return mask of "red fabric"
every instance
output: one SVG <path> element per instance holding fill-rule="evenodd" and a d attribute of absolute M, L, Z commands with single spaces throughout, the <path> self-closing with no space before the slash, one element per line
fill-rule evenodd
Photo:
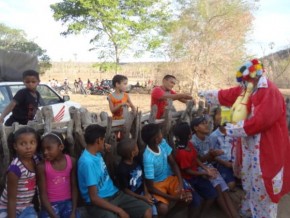
<path fill-rule="evenodd" d="M 184 149 L 177 149 L 176 152 L 175 159 L 181 170 L 182 176 L 183 178 L 188 179 L 192 178 L 192 175 L 190 175 L 184 172 L 185 169 L 190 169 L 194 171 L 197 171 L 198 169 L 197 156 L 197 152 L 191 142 L 189 142 L 189 146 L 188 144 L 190 150 Z"/>
<path fill-rule="evenodd" d="M 167 99 L 161 99 L 167 92 L 160 86 L 154 88 L 151 93 L 151 108 L 153 105 L 157 105 L 157 112 L 156 119 L 160 119 L 164 114 L 165 108 L 167 105 Z M 169 90 L 171 91 L 167 91 L 171 94 L 176 94 L 176 92 L 172 90 Z"/>
<path fill-rule="evenodd" d="M 253 116 L 244 122 L 244 130 L 249 136 L 261 133 L 260 148 L 260 162 L 264 183 L 268 194 L 273 202 L 277 203 L 283 195 L 290 191 L 290 160 L 289 156 L 290 152 L 290 147 L 287 124 L 286 117 L 286 107 L 284 98 L 276 86 L 268 80 L 268 88 L 261 88 L 254 94 L 250 96 L 250 101 L 253 105 L 253 110 L 252 112 Z M 234 96 L 238 97 L 237 89 L 232 89 L 219 91 L 219 101 L 222 105 L 229 106 L 234 103 Z M 272 180 L 284 166 L 283 186 L 281 192 L 275 195 L 273 192 Z"/>
<path fill-rule="evenodd" d="M 231 107 L 235 102 L 239 95 L 241 95 L 243 90 L 242 87 L 239 86 L 224 90 L 220 90 L 218 93 L 218 99 L 221 105 L 228 107 Z"/>

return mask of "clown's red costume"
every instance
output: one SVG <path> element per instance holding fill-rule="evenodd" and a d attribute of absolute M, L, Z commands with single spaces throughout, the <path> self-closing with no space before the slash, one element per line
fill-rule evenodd
<path fill-rule="evenodd" d="M 243 187 L 246 192 L 246 196 L 241 209 L 242 214 L 247 214 L 251 217 L 260 218 L 273 218 L 277 217 L 277 204 L 282 196 L 290 191 L 290 147 L 286 117 L 286 107 L 284 98 L 276 86 L 264 76 L 259 76 L 257 84 L 251 95 L 247 104 L 248 113 L 248 117 L 235 125 L 229 125 L 227 129 L 227 135 L 235 137 L 241 137 L 242 145 L 242 170 L 241 175 Z M 210 103 L 223 105 L 229 107 L 233 105 L 238 97 L 243 91 L 242 85 L 226 90 L 204 92 L 203 94 Z"/>

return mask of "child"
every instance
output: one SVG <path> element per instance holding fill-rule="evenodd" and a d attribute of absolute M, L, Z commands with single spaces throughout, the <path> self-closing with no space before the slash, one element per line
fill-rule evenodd
<path fill-rule="evenodd" d="M 195 117 L 191 124 L 191 128 L 194 133 L 192 137 L 192 142 L 196 150 L 197 150 L 198 156 L 203 163 L 210 168 L 214 168 L 210 162 L 214 160 L 218 156 L 223 154 L 223 150 L 216 150 L 211 148 L 209 138 L 208 136 L 209 132 L 209 126 L 205 116 Z M 238 217 L 238 214 L 227 192 L 229 188 L 224 180 L 218 172 L 217 170 L 217 177 L 210 179 L 212 185 L 217 189 L 218 195 L 217 201 L 219 205 L 227 215 L 229 217 Z M 202 169 L 199 168 L 199 170 L 204 170 Z"/>
<path fill-rule="evenodd" d="M 119 217 L 123 218 L 137 218 L 141 217 L 148 218 L 152 218 L 152 213 L 150 205 L 118 190 L 109 175 L 101 152 L 108 148 L 108 145 L 104 143 L 104 139 L 106 130 L 105 128 L 95 124 L 86 127 L 84 138 L 87 144 L 86 148 L 83 152 L 78 162 L 78 179 L 80 191 L 82 196 L 88 205 L 87 210 L 91 217 L 102 217 L 115 218 Z"/>
<path fill-rule="evenodd" d="M 120 155 L 122 159 L 118 167 L 118 179 L 120 188 L 127 194 L 137 198 L 144 201 L 152 206 L 152 215 L 157 217 L 157 209 L 153 201 L 153 197 L 149 194 L 146 186 L 143 181 L 143 171 L 141 166 L 136 159 L 139 153 L 138 147 L 136 143 L 133 139 L 122 139 L 118 144 L 117 149 L 118 155 Z"/>
<path fill-rule="evenodd" d="M 186 104 L 187 100 L 192 100 L 192 96 L 191 96 L 187 94 L 178 94 L 174 91 L 172 90 L 176 83 L 176 79 L 175 76 L 171 75 L 165 75 L 163 78 L 161 86 L 154 87 L 151 93 L 151 108 L 153 105 L 157 105 L 157 112 L 156 119 L 160 119 L 164 116 L 165 108 L 167 105 L 167 99 L 178 100 Z M 148 85 L 150 81 L 151 80 L 149 80 Z"/>
<path fill-rule="evenodd" d="M 158 124 L 146 124 L 142 129 L 141 133 L 142 139 L 147 145 L 147 146 L 143 154 L 143 161 L 145 178 L 146 186 L 148 187 L 148 191 L 153 194 L 158 203 L 157 206 L 158 211 L 158 215 L 164 216 L 168 213 L 169 207 L 169 203 L 173 201 L 178 202 L 178 201 L 188 203 L 190 203 L 192 199 L 192 196 L 190 192 L 185 192 L 184 190 L 183 181 L 181 176 L 180 171 L 172 155 L 172 149 L 163 138 L 161 131 Z M 172 169 L 175 175 L 174 177 L 172 173 Z"/>
<path fill-rule="evenodd" d="M 20 124 L 26 125 L 29 120 L 33 120 L 40 104 L 40 93 L 36 90 L 38 85 L 40 81 L 38 72 L 32 70 L 28 70 L 23 73 L 23 82 L 25 87 L 17 92 L 8 106 L 4 110 L 0 118 L 0 123 L 4 123 L 4 119 L 12 110 L 12 114 L 5 123 L 6 126 L 11 126 L 14 122 L 18 122 Z"/>
<path fill-rule="evenodd" d="M 206 213 L 209 209 L 214 201 L 214 199 L 218 196 L 217 192 L 209 180 L 210 179 L 215 177 L 216 175 L 215 171 L 211 168 L 209 168 L 202 163 L 197 157 L 197 153 L 191 141 L 190 141 L 192 133 L 190 127 L 187 123 L 179 123 L 174 129 L 174 134 L 178 141 L 177 144 L 177 149 L 175 155 L 176 161 L 180 167 L 183 178 L 197 191 L 197 193 L 206 200 L 200 209 L 201 210 L 194 212 L 198 214 L 191 216 L 194 217 L 204 217 Z M 205 170 L 203 171 L 198 171 L 198 166 Z"/>
<path fill-rule="evenodd" d="M 29 127 L 24 127 L 17 130 L 13 135 L 13 133 L 9 136 L 13 143 L 13 147 L 16 153 L 16 157 L 12 161 L 7 171 L 7 179 L 5 187 L 3 192 L 0 198 L 0 217 L 3 218 L 9 217 L 24 218 L 36 218 L 37 216 L 36 212 L 31 202 L 35 194 L 36 186 L 36 177 L 35 170 L 38 159 L 35 155 L 37 149 L 38 143 L 38 136 L 35 130 Z"/>
<path fill-rule="evenodd" d="M 42 137 L 41 143 L 41 147 L 43 152 L 44 157 L 44 161 L 40 163 L 37 167 L 37 173 L 38 185 L 40 193 L 40 197 L 42 209 L 40 215 L 41 218 L 56 217 L 64 218 L 73 217 L 80 217 L 76 212 L 77 196 L 76 173 L 76 163 L 75 159 L 63 153 L 64 145 L 62 136 L 60 134 L 52 133 L 48 133 Z"/>
<path fill-rule="evenodd" d="M 233 144 L 233 138 L 226 135 L 226 132 L 225 125 L 221 125 L 221 111 L 220 107 L 216 107 L 213 111 L 215 112 L 212 114 L 214 123 L 216 127 L 214 132 L 211 133 L 210 138 L 211 147 L 214 149 L 219 149 L 223 151 L 223 154 L 219 156 L 215 157 L 215 166 L 227 184 L 231 191 L 234 190 L 236 184 L 235 183 L 232 160 L 233 160 L 232 154 Z"/>
<path fill-rule="evenodd" d="M 116 120 L 123 119 L 123 107 L 127 107 L 127 106 L 131 107 L 132 111 L 136 111 L 136 110 L 130 99 L 128 94 L 125 92 L 126 90 L 127 85 L 128 81 L 127 77 L 122 75 L 115 75 L 112 80 L 112 83 L 115 90 L 116 91 L 110 94 L 109 94 L 108 98 L 110 110 L 111 111 L 113 116 L 113 120 Z"/>

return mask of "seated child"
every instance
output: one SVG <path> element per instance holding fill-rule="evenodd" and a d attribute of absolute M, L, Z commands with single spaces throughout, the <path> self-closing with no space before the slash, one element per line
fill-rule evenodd
<path fill-rule="evenodd" d="M 42 209 L 40 215 L 41 218 L 58 217 L 64 218 L 69 217 L 80 217 L 76 210 L 77 204 L 77 193 L 78 193 L 76 181 L 76 163 L 75 159 L 63 153 L 64 147 L 64 140 L 61 134 L 52 133 L 48 133 L 42 137 L 41 142 L 41 146 L 43 153 L 44 161 L 40 163 L 37 167 L 37 172 L 38 184 Z"/>
<path fill-rule="evenodd" d="M 175 158 L 181 170 L 182 175 L 185 180 L 195 189 L 198 194 L 204 198 L 205 202 L 199 210 L 192 212 L 196 214 L 191 217 L 204 217 L 207 212 L 218 195 L 217 192 L 209 180 L 210 179 L 215 177 L 217 175 L 213 169 L 206 166 L 198 159 L 196 151 L 191 141 L 190 141 L 192 133 L 190 127 L 187 123 L 179 123 L 174 129 L 174 134 L 177 140 L 177 149 L 175 153 Z M 205 170 L 203 171 L 198 171 L 198 166 Z"/>
<path fill-rule="evenodd" d="M 167 214 L 169 209 L 169 202 L 181 202 L 190 203 L 192 200 L 192 196 L 190 192 L 185 192 L 181 175 L 180 171 L 172 155 L 172 149 L 163 138 L 160 128 L 158 124 L 146 124 L 142 129 L 141 133 L 142 139 L 147 145 L 145 150 L 143 154 L 143 161 L 145 180 L 148 191 L 153 195 L 157 202 L 158 215 L 163 216 Z M 172 176 L 174 172 L 175 176 Z"/>
<path fill-rule="evenodd" d="M 137 158 L 139 151 L 136 141 L 132 139 L 123 139 L 118 143 L 117 150 L 118 154 L 122 159 L 118 167 L 118 179 L 120 188 L 127 194 L 137 198 L 144 201 L 152 206 L 152 215 L 157 217 L 157 209 L 153 201 L 153 196 L 148 192 L 147 188 L 144 183 L 143 172 L 141 164 L 138 163 Z"/>
<path fill-rule="evenodd" d="M 234 176 L 232 160 L 233 160 L 232 154 L 233 144 L 233 138 L 226 135 L 226 130 L 224 125 L 221 125 L 221 109 L 218 107 L 214 109 L 213 118 L 214 123 L 217 125 L 215 130 L 211 133 L 209 139 L 210 139 L 211 147 L 214 149 L 218 149 L 223 151 L 223 154 L 219 156 L 215 157 L 215 166 L 231 190 L 234 190 L 235 186 L 235 180 Z"/>
<path fill-rule="evenodd" d="M 105 128 L 95 124 L 87 126 L 84 136 L 87 144 L 86 148 L 83 152 L 78 162 L 78 180 L 80 192 L 85 201 L 88 206 L 87 208 L 88 212 L 91 217 L 105 217 L 109 218 L 126 217 L 137 218 L 141 217 L 148 218 L 152 218 L 152 211 L 149 204 L 146 203 L 122 192 L 114 185 L 112 180 L 108 173 L 107 168 L 102 156 L 102 152 L 106 149 L 108 149 L 108 145 L 104 143 L 106 130 Z"/>
<path fill-rule="evenodd" d="M 212 184 L 216 189 L 218 193 L 217 201 L 219 205 L 227 215 L 229 217 L 238 217 L 238 213 L 233 204 L 231 199 L 227 192 L 229 188 L 224 180 L 218 172 L 213 166 L 210 162 L 214 160 L 218 156 L 223 154 L 223 151 L 210 148 L 210 143 L 208 135 L 210 131 L 209 130 L 209 126 L 205 116 L 201 116 L 193 119 L 191 123 L 191 128 L 194 133 L 192 137 L 192 142 L 196 150 L 197 150 L 198 156 L 203 164 L 210 168 L 214 168 L 217 173 L 217 177 L 210 179 Z M 200 167 L 199 170 L 204 171 Z"/>
<path fill-rule="evenodd" d="M 109 106 L 110 110 L 111 111 L 113 116 L 113 120 L 116 120 L 123 119 L 123 107 L 131 107 L 132 111 L 136 110 L 130 99 L 129 95 L 126 93 L 126 89 L 128 81 L 128 79 L 126 76 L 120 75 L 119 74 L 114 76 L 112 80 L 113 86 L 115 90 L 114 92 L 108 95 Z"/>
<path fill-rule="evenodd" d="M 36 176 L 35 169 L 38 162 L 38 159 L 35 154 L 37 149 L 39 137 L 34 129 L 29 127 L 24 127 L 17 130 L 14 134 L 12 133 L 9 137 L 11 140 L 11 147 L 13 147 L 16 152 L 16 157 L 12 161 L 8 168 L 7 172 L 7 176 L 6 183 L 4 190 L 0 198 L 0 217 L 3 218 L 11 217 L 20 218 L 37 218 L 37 214 L 32 203 L 33 198 L 35 194 L 36 188 Z"/>

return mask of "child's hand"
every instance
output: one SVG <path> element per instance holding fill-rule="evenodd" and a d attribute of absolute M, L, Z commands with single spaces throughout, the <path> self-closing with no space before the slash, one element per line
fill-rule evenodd
<path fill-rule="evenodd" d="M 224 154 L 224 151 L 220 149 L 213 149 L 209 151 L 211 156 L 216 157 L 216 156 L 220 156 L 220 155 Z"/>
<path fill-rule="evenodd" d="M 217 177 L 218 173 L 216 169 L 214 168 L 207 168 L 206 173 L 207 171 L 207 175 L 208 175 L 210 179 L 215 179 Z"/>
<path fill-rule="evenodd" d="M 120 209 L 117 214 L 119 214 L 117 215 L 121 218 L 130 218 L 130 217 L 124 210 L 120 208 Z"/>
<path fill-rule="evenodd" d="M 182 190 L 178 196 L 180 198 L 177 200 L 183 202 L 187 204 L 191 202 L 192 200 L 192 193 L 189 191 Z"/>
<path fill-rule="evenodd" d="M 125 107 L 129 107 L 130 105 L 126 102 L 127 103 L 122 103 L 121 106 Z"/>
<path fill-rule="evenodd" d="M 143 196 L 143 200 L 147 203 L 152 206 L 154 204 L 153 199 L 153 198 L 150 194 L 146 194 Z"/>

